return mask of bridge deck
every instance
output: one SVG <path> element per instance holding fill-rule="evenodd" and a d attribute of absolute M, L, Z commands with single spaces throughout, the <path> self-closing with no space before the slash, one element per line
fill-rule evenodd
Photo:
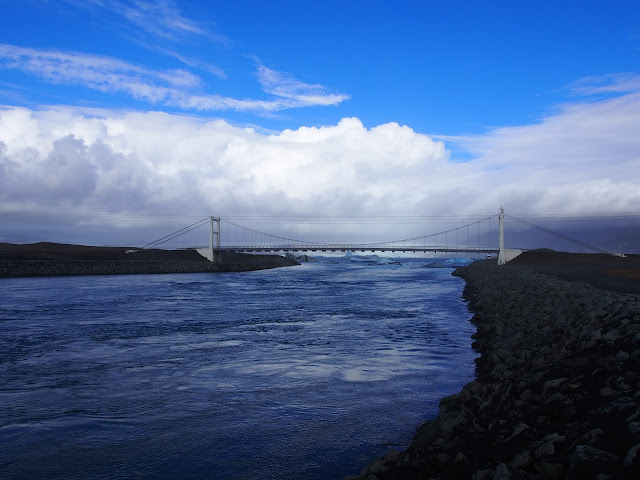
<path fill-rule="evenodd" d="M 315 252 L 340 252 L 345 253 L 349 251 L 354 252 L 371 252 L 416 253 L 499 253 L 499 248 L 471 247 L 422 247 L 382 246 L 382 247 L 362 245 L 344 245 L 340 246 L 275 246 L 271 247 L 259 246 L 223 246 L 216 250 L 222 252 L 237 252 L 241 253 L 264 252 Z"/>

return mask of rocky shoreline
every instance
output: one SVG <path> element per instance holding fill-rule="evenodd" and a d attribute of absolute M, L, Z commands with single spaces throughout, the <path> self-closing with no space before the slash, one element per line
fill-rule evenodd
<path fill-rule="evenodd" d="M 590 479 L 640 479 L 640 295 L 601 290 L 584 283 L 565 280 L 509 265 L 500 267 L 489 261 L 478 261 L 453 273 L 467 280 L 465 295 L 474 314 L 473 321 L 477 326 L 473 344 L 481 356 L 476 360 L 478 377 L 459 393 L 441 400 L 438 417 L 419 427 L 409 448 L 404 452 L 391 451 L 365 468 L 358 478 L 363 479 Z"/>

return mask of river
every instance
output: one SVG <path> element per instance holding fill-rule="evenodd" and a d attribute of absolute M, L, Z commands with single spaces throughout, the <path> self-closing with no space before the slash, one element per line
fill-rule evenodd
<path fill-rule="evenodd" d="M 436 415 L 439 399 L 455 392 L 474 377 L 474 353 L 470 345 L 474 329 L 462 293 L 465 281 L 451 275 L 452 268 L 428 268 L 434 259 L 402 259 L 392 262 L 371 257 L 326 258 L 299 266 L 247 273 L 106 276 L 0 279 L 0 478 L 94 478 L 330 479 L 358 473 L 368 463 L 391 448 L 406 448 L 418 424 Z"/>

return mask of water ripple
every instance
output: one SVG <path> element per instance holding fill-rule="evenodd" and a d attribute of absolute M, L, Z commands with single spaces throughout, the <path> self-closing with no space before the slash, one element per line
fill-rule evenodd
<path fill-rule="evenodd" d="M 425 261 L 380 266 L 375 262 L 322 262 L 291 268 L 252 273 L 11 279 L 0 279 L 0 442 L 3 446 L 0 475 L 12 478 L 148 478 L 291 479 L 336 478 L 355 473 L 389 448 L 406 446 L 419 422 L 435 414 L 440 397 L 455 392 L 472 377 L 474 354 L 470 347 L 469 313 L 461 298 L 462 280 L 450 275 L 450 269 L 421 268 Z"/>

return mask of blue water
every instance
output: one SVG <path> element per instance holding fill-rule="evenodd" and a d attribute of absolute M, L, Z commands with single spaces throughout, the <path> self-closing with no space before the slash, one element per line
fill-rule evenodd
<path fill-rule="evenodd" d="M 451 275 L 452 268 L 424 268 L 431 260 L 401 260 L 399 264 L 355 258 L 329 259 L 282 269 L 242 273 L 0 279 L 0 478 L 193 478 L 232 479 L 330 479 L 358 473 L 366 464 L 391 448 L 405 448 L 419 423 L 437 414 L 438 401 L 474 378 L 470 315 L 461 297 L 464 281 Z"/>

